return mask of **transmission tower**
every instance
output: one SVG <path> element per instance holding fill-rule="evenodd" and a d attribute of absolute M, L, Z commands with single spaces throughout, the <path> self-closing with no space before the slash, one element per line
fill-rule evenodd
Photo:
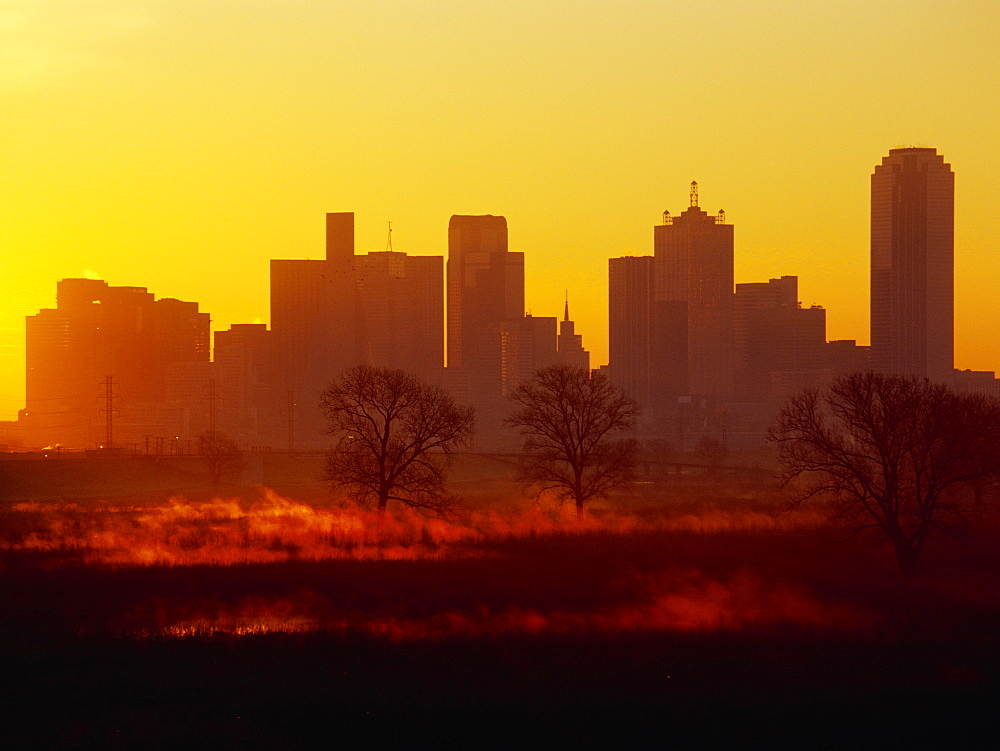
<path fill-rule="evenodd" d="M 114 381 L 113 376 L 107 375 L 103 381 L 105 406 L 100 412 L 106 413 L 106 435 L 105 448 L 110 450 L 113 446 L 113 433 L 114 415 L 118 410 L 113 407 L 115 397 L 114 392 Z"/>

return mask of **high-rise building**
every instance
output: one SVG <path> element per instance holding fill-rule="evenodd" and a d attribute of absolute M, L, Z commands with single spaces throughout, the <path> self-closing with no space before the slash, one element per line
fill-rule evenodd
<path fill-rule="evenodd" d="M 168 298 L 157 300 L 143 287 L 113 287 L 98 279 L 64 279 L 57 284 L 57 308 L 42 310 L 26 319 L 26 408 L 21 414 L 29 442 L 91 448 L 111 442 L 114 446 L 129 448 L 147 435 L 191 438 L 206 427 L 209 355 L 209 315 L 198 311 L 198 304 Z"/>
<path fill-rule="evenodd" d="M 376 366 L 402 369 L 432 383 L 440 383 L 443 377 L 444 357 L 444 331 L 443 256 L 412 256 L 398 251 L 384 251 L 355 256 L 354 262 L 360 314 L 359 323 L 362 361 Z"/>
<path fill-rule="evenodd" d="M 518 320 L 510 322 L 501 330 L 501 395 L 506 398 L 520 385 L 529 382 L 539 370 L 555 363 L 557 355 L 556 317 L 541 317 L 527 314 Z"/>
<path fill-rule="evenodd" d="M 690 206 L 677 217 L 665 212 L 662 224 L 654 228 L 655 281 L 654 294 L 657 305 L 656 348 L 664 353 L 680 352 L 682 356 L 665 355 L 662 364 L 665 369 L 654 381 L 660 381 L 669 396 L 701 395 L 717 402 L 724 402 L 732 399 L 733 381 L 734 232 L 732 224 L 726 224 L 724 211 L 713 217 L 698 206 L 697 183 L 691 182 Z"/>
<path fill-rule="evenodd" d="M 569 317 L 569 304 L 567 296 L 565 304 L 564 317 L 561 322 L 557 342 L 557 362 L 581 369 L 590 372 L 590 352 L 584 349 L 582 342 L 582 335 L 575 333 L 575 323 Z"/>
<path fill-rule="evenodd" d="M 953 377 L 954 323 L 953 261 L 954 253 L 954 172 L 934 148 L 892 148 L 871 176 L 871 352 L 873 368 L 885 372 L 926 377 L 936 382 L 950 383 Z"/>
<path fill-rule="evenodd" d="M 618 387 L 637 400 L 646 410 L 643 417 L 648 417 L 648 412 L 652 374 L 654 302 L 654 256 L 626 256 L 609 259 L 609 366 L 610 380 Z"/>
<path fill-rule="evenodd" d="M 258 445 L 272 442 L 283 445 L 273 440 L 281 435 L 281 428 L 287 427 L 287 399 L 283 402 L 274 387 L 274 364 L 271 333 L 264 324 L 233 324 L 228 330 L 215 332 L 214 360 L 215 393 L 211 395 L 216 403 L 218 429 L 243 443 Z"/>
<path fill-rule="evenodd" d="M 748 337 L 747 324 L 750 311 L 765 308 L 776 308 L 781 307 L 793 309 L 798 307 L 797 292 L 797 277 L 785 275 L 779 278 L 757 283 L 741 283 L 735 285 L 734 310 L 734 364 L 737 375 L 746 368 L 747 339 Z"/>
<path fill-rule="evenodd" d="M 736 378 L 735 395 L 737 401 L 781 401 L 801 384 L 812 385 L 827 371 L 825 340 L 825 310 L 818 306 L 803 308 L 798 304 L 797 276 L 783 276 L 764 283 L 737 283 L 734 301 L 734 317 Z"/>
<path fill-rule="evenodd" d="M 509 252 L 507 223 L 503 216 L 478 216 L 454 215 L 449 221 L 449 250 L 447 264 L 447 362 L 449 383 L 459 400 L 476 407 L 477 437 L 487 440 L 498 433 L 503 413 L 503 333 L 518 330 L 524 314 L 524 253 Z"/>
<path fill-rule="evenodd" d="M 825 365 L 833 377 L 869 370 L 871 366 L 870 357 L 870 346 L 862 345 L 857 345 L 856 340 L 831 340 L 825 344 Z"/>
<path fill-rule="evenodd" d="M 318 408 L 319 394 L 342 370 L 361 361 L 357 310 L 359 305 L 354 276 L 354 216 L 352 212 L 326 214 L 326 257 L 322 260 L 271 260 L 271 326 L 277 365 L 276 392 L 295 408 L 286 419 L 295 425 L 299 443 L 306 445 L 322 445 L 326 443 L 323 418 Z"/>

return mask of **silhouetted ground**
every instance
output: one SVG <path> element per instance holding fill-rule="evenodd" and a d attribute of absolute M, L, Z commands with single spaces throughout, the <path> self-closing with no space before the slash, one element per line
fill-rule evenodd
<path fill-rule="evenodd" d="M 880 748 L 949 747 L 977 743 L 977 732 L 994 733 L 1000 689 L 1000 532 L 995 509 L 961 541 L 934 540 L 923 577 L 907 585 L 900 582 L 887 549 L 814 524 L 780 525 L 782 498 L 770 480 L 681 475 L 641 486 L 638 495 L 593 506 L 595 517 L 642 521 L 631 528 L 515 534 L 452 542 L 412 539 L 414 556 L 393 560 L 305 560 L 290 546 L 286 562 L 183 566 L 87 565 L 81 548 L 9 549 L 46 522 L 77 540 L 88 536 L 87 509 L 103 504 L 79 499 L 73 510 L 46 520 L 46 511 L 0 508 L 0 634 L 0 710 L 5 748 L 211 748 L 388 747 L 534 748 L 539 746 Z M 456 469 L 455 483 L 474 509 L 533 509 L 530 499 L 510 500 L 514 487 L 502 459 L 476 460 Z M 242 615 L 279 628 L 237 636 L 230 627 Z M 174 542 L 181 548 L 220 533 L 222 523 L 198 520 L 206 534 Z M 122 510 L 119 528 L 141 523 L 142 515 Z M 300 617 L 314 631 L 279 632 Z M 442 558 L 420 557 L 445 547 L 453 552 Z M 284 470 L 290 484 L 299 471 L 289 464 Z M 167 635 L 187 623 L 185 637 Z"/>

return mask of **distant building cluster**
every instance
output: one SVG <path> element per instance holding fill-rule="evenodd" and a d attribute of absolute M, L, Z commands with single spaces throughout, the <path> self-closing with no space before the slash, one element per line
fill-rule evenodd
<path fill-rule="evenodd" d="M 188 453 L 201 432 L 223 431 L 245 446 L 292 450 L 323 447 L 327 441 L 318 405 L 318 393 L 345 368 L 360 363 L 405 370 L 449 390 L 460 400 L 477 408 L 477 448 L 502 447 L 507 395 L 542 367 L 561 361 L 589 371 L 589 355 L 570 318 L 567 298 L 563 321 L 524 313 L 524 254 L 509 251 L 506 218 L 498 216 L 453 216 L 450 223 L 447 280 L 442 256 L 416 256 L 392 250 L 355 254 L 353 213 L 331 213 L 326 216 L 326 252 L 324 260 L 271 260 L 271 324 L 237 324 L 217 333 L 210 359 L 209 314 L 199 312 L 197 303 L 157 299 L 143 287 L 113 287 L 100 280 L 66 279 L 58 283 L 57 308 L 27 317 L 27 405 L 7 432 L 25 445 L 115 450 L 128 453 L 161 454 Z"/>
<path fill-rule="evenodd" d="M 108 449 L 146 454 L 185 453 L 199 433 L 219 429 L 246 446 L 288 450 L 319 448 L 326 443 L 317 401 L 319 392 L 344 368 L 361 363 L 404 369 L 452 392 L 458 402 L 476 407 L 476 449 L 501 451 L 515 444 L 504 424 L 509 394 L 542 367 L 558 362 L 590 370 L 590 357 L 570 317 L 568 297 L 562 320 L 525 314 L 524 253 L 509 251 L 507 220 L 501 216 L 453 216 L 448 227 L 448 257 L 408 255 L 391 249 L 381 252 L 355 254 L 353 213 L 327 214 L 325 259 L 270 261 L 271 324 L 237 324 L 217 334 L 210 354 L 209 316 L 196 303 L 154 298 L 144 287 L 112 287 L 100 280 L 65 279 L 58 283 L 57 306 L 27 317 L 26 407 L 6 431 L 26 445 Z M 798 277 L 785 275 L 762 282 L 734 284 L 734 229 L 722 211 L 712 215 L 700 208 L 696 182 L 692 183 L 688 208 L 653 227 L 653 255 L 616 257 L 609 260 L 609 363 L 600 370 L 643 406 L 637 437 L 689 449 L 708 438 L 729 447 L 759 444 L 783 399 L 805 387 L 821 387 L 839 374 L 868 369 L 925 377 L 960 390 L 998 396 L 994 373 L 953 370 L 954 173 L 933 148 L 892 149 L 871 177 L 871 347 L 826 339 L 826 310 L 798 302 Z"/>

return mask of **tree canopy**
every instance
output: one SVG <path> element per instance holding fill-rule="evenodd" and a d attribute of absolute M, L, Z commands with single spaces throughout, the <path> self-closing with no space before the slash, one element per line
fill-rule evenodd
<path fill-rule="evenodd" d="M 976 485 L 1000 471 L 1000 405 L 982 396 L 959 394 L 924 379 L 864 372 L 835 379 L 827 391 L 808 390 L 788 400 L 769 436 L 779 445 L 785 478 L 805 480 L 797 503 L 823 496 L 837 503 L 837 516 L 859 530 L 871 527 L 880 531 L 891 542 L 901 571 L 906 578 L 915 575 L 928 537 L 932 532 L 956 533 L 975 511 Z"/>
<path fill-rule="evenodd" d="M 585 502 L 632 482 L 637 443 L 629 434 L 639 413 L 639 406 L 633 399 L 617 389 L 602 375 L 591 377 L 588 371 L 566 365 L 555 365 L 540 370 L 531 381 L 518 387 L 511 396 L 515 407 L 507 422 L 522 433 L 524 456 L 521 466 L 521 479 L 541 491 L 553 491 L 560 500 L 574 500 L 578 516 L 582 516 Z"/>
<path fill-rule="evenodd" d="M 445 461 L 451 452 L 470 438 L 473 430 L 473 408 L 457 406 L 447 392 L 403 371 L 362 365 L 346 369 L 321 395 L 321 407 L 327 419 L 327 432 L 335 437 L 336 443 L 327 455 L 326 479 L 334 486 L 345 488 L 361 505 L 374 505 L 381 514 L 390 500 L 439 512 L 446 510 L 452 502 L 445 490 Z"/>
<path fill-rule="evenodd" d="M 197 443 L 197 452 L 206 459 L 209 473 L 213 488 L 217 488 L 225 477 L 238 475 L 243 469 L 243 455 L 235 441 L 227 435 L 218 431 L 206 431 L 198 436 Z"/>

